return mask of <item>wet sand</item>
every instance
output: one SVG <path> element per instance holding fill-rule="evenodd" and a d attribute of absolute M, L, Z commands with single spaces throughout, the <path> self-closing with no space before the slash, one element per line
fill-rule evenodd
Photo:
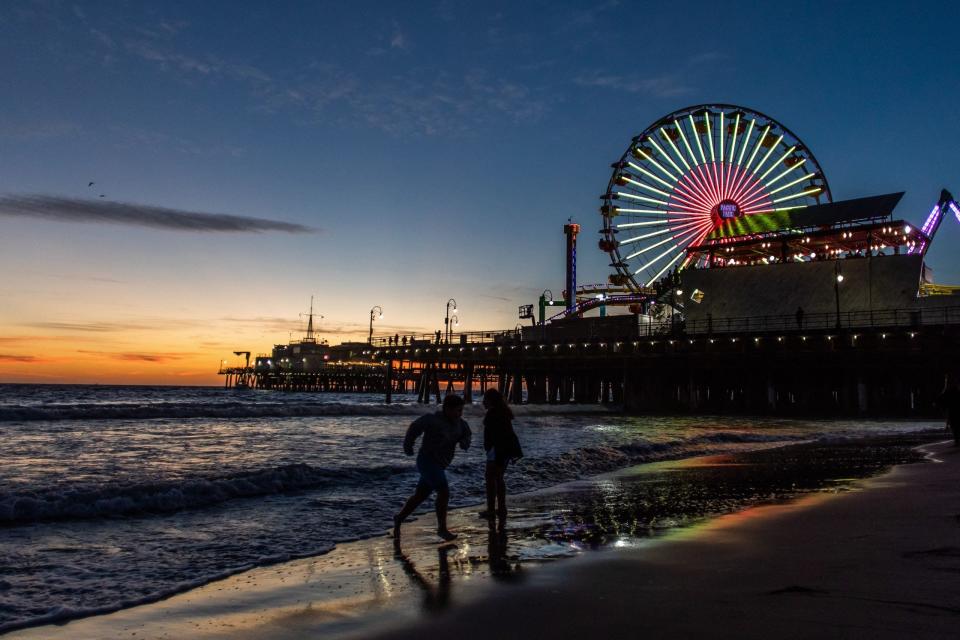
<path fill-rule="evenodd" d="M 904 443 L 856 443 L 826 448 L 800 447 L 648 465 L 516 498 L 506 535 L 490 532 L 472 509 L 455 512 L 451 523 L 462 535 L 454 544 L 437 545 L 430 514 L 406 525 L 402 547 L 384 536 L 342 545 L 328 555 L 256 569 L 156 603 L 74 622 L 13 632 L 11 638 L 293 638 L 306 636 L 411 638 L 443 633 L 461 637 L 566 637 L 638 634 L 699 636 L 866 637 L 952 637 L 960 610 L 956 579 L 960 564 L 960 455 L 942 445 L 927 446 L 943 462 L 902 466 L 871 480 L 854 480 L 911 457 Z M 707 515 L 739 509 L 733 514 L 712 518 Z M 553 562 L 565 556 L 577 556 L 575 561 Z"/>

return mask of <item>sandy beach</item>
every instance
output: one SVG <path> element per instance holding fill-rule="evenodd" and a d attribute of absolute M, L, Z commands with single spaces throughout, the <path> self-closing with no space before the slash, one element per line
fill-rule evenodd
<path fill-rule="evenodd" d="M 451 523 L 462 533 L 456 544 L 436 545 L 429 514 L 408 525 L 401 548 L 384 536 L 343 544 L 330 554 L 252 570 L 155 603 L 57 625 L 14 631 L 10 638 L 291 638 L 308 636 L 410 638 L 443 633 L 461 637 L 507 637 L 604 635 L 618 637 L 639 632 L 655 635 L 758 637 L 774 634 L 783 637 L 952 637 L 960 607 L 954 578 L 960 567 L 960 454 L 942 442 L 920 448 L 930 463 L 903 465 L 868 480 L 844 481 L 842 490 L 819 489 L 782 503 L 755 506 L 686 526 L 665 517 L 663 533 L 651 532 L 652 538 L 630 534 L 619 517 L 620 534 L 569 512 L 563 525 L 556 525 L 556 510 L 544 510 L 553 501 L 570 502 L 571 492 L 588 504 L 592 495 L 607 493 L 609 508 L 629 501 L 630 492 L 618 492 L 615 484 L 644 488 L 654 475 L 711 473 L 716 469 L 762 478 L 759 467 L 728 458 L 706 458 L 661 464 L 652 475 L 648 464 L 616 475 L 594 478 L 518 500 L 506 536 L 489 531 L 472 509 L 457 510 Z M 784 467 L 789 456 L 768 456 L 771 467 Z M 602 508 L 594 503 L 589 509 L 595 517 Z M 825 483 L 808 479 L 811 488 Z"/>

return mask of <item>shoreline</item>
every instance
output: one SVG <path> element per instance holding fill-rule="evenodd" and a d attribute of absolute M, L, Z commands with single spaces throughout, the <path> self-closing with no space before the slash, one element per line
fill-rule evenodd
<path fill-rule="evenodd" d="M 531 503 L 533 509 L 522 507 L 513 514 L 508 531 L 510 556 L 499 558 L 499 571 L 493 560 L 501 543 L 486 535 L 485 526 L 470 507 L 458 509 L 451 517 L 463 535 L 458 543 L 441 552 L 430 532 L 432 519 L 429 514 L 406 526 L 403 552 L 398 555 L 388 538 L 374 537 L 337 546 L 331 553 L 252 569 L 151 603 L 69 622 L 11 630 L 7 638 L 95 638 L 136 633 L 138 637 L 170 637 L 186 633 L 193 637 L 219 637 L 224 630 L 259 629 L 252 637 L 274 637 L 264 626 L 270 620 L 295 618 L 311 621 L 303 632 L 322 630 L 326 634 L 347 637 L 361 633 L 368 634 L 389 622 L 395 626 L 399 619 L 409 624 L 429 622 L 438 611 L 451 609 L 455 611 L 479 599 L 497 598 L 493 582 L 539 582 L 541 572 L 552 573 L 553 568 L 526 569 L 532 564 L 541 565 L 566 556 L 618 556 L 628 549 L 654 547 L 663 539 L 672 539 L 691 528 L 668 519 L 654 531 L 646 531 L 638 538 L 613 541 L 591 529 L 591 522 L 574 522 L 574 526 L 545 522 L 545 495 L 588 490 L 640 469 L 712 466 L 711 457 L 643 465 L 514 497 L 511 505 Z M 555 568 L 565 572 L 568 566 L 597 562 L 598 557 L 590 557 Z M 700 517 L 697 528 L 718 518 L 709 515 Z M 602 554 L 582 553 L 584 549 L 604 547 Z M 807 498 L 796 499 L 797 506 Z"/>

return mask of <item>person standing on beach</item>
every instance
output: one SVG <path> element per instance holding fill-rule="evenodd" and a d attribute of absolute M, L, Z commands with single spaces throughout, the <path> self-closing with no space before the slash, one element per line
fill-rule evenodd
<path fill-rule="evenodd" d="M 945 386 L 943 391 L 935 402 L 939 406 L 946 409 L 947 413 L 947 424 L 951 431 L 954 439 L 954 447 L 960 447 L 960 378 L 955 375 L 947 374 L 945 377 Z"/>
<path fill-rule="evenodd" d="M 484 420 L 483 444 L 486 454 L 485 478 L 487 510 L 481 514 L 489 519 L 492 527 L 494 515 L 498 517 L 502 527 L 505 523 L 507 511 L 505 501 L 505 471 L 509 462 L 524 456 L 512 424 L 513 415 L 502 394 L 497 389 L 491 388 L 484 393 L 483 404 L 487 411 Z"/>
<path fill-rule="evenodd" d="M 431 493 L 436 492 L 435 506 L 439 536 L 448 541 L 455 539 L 456 535 L 447 529 L 447 509 L 449 498 L 449 488 L 445 471 L 454 458 L 456 446 L 466 451 L 471 444 L 472 433 L 468 425 L 462 418 L 464 402 L 462 397 L 450 394 L 444 398 L 441 411 L 423 416 L 411 423 L 404 439 L 403 448 L 406 455 L 411 456 L 414 452 L 414 444 L 418 437 L 423 436 L 416 463 L 420 478 L 414 493 L 394 517 L 393 535 L 396 542 L 400 540 L 402 523 Z"/>

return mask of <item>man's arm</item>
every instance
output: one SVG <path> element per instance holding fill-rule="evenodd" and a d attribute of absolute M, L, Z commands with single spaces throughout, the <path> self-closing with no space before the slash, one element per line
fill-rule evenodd
<path fill-rule="evenodd" d="M 409 456 L 414 454 L 413 446 L 416 440 L 425 430 L 426 420 L 427 416 L 425 415 L 412 422 L 408 428 L 404 439 L 403 446 L 404 453 Z"/>
<path fill-rule="evenodd" d="M 466 422 L 461 420 L 461 424 L 462 434 L 459 440 L 459 444 L 461 449 L 466 450 L 469 448 L 472 440 L 472 432 L 469 426 Z"/>

